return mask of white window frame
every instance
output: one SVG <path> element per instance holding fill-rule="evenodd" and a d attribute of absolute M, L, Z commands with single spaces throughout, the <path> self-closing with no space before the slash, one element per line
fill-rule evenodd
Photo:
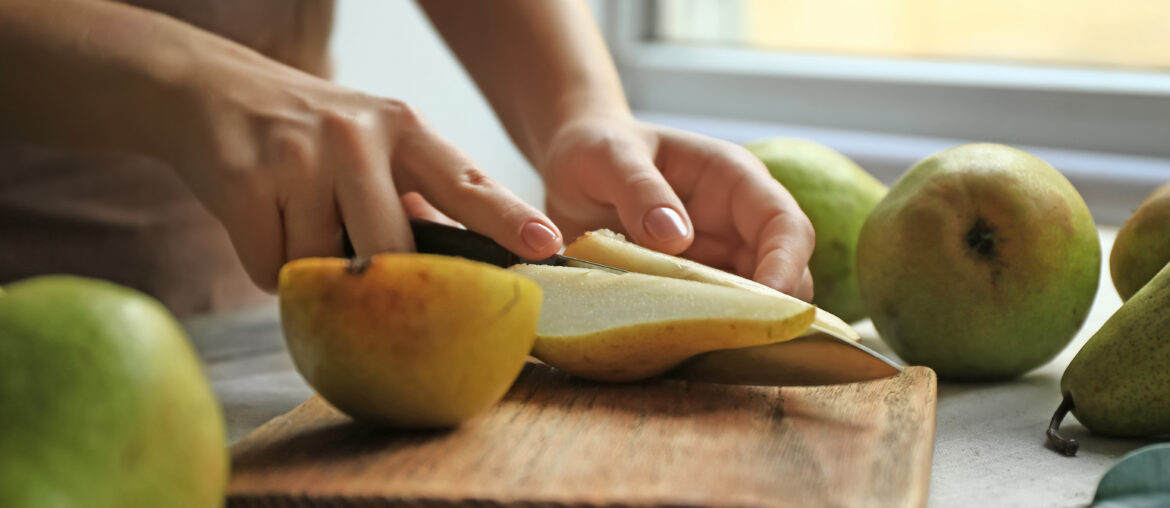
<path fill-rule="evenodd" d="M 1170 180 L 1170 73 L 941 61 L 907 60 L 784 53 L 724 47 L 679 45 L 651 40 L 653 0 L 595 0 L 593 6 L 620 73 L 630 104 L 641 115 L 665 119 L 702 117 L 813 128 L 945 142 L 990 141 L 1051 151 L 1058 159 L 1065 156 L 1072 167 L 1055 164 L 1083 190 L 1090 185 L 1122 185 L 1128 194 L 1109 214 L 1113 220 L 1134 208 L 1127 201 L 1148 192 L 1156 183 Z M 871 153 L 904 170 L 912 160 Z"/>

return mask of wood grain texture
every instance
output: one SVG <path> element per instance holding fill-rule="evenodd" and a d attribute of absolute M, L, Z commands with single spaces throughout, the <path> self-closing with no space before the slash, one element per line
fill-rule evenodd
<path fill-rule="evenodd" d="M 579 380 L 542 365 L 529 364 L 504 400 L 490 411 L 452 430 L 424 432 L 388 431 L 352 421 L 317 397 L 258 428 L 233 448 L 233 475 L 229 490 L 229 506 L 347 507 L 378 506 L 921 506 L 925 504 L 930 472 L 935 420 L 936 380 L 930 369 L 912 367 L 894 378 L 843 385 L 788 388 L 722 385 L 665 380 L 610 386 Z"/>

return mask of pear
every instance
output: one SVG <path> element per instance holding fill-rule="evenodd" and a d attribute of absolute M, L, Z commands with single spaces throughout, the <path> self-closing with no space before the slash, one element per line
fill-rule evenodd
<path fill-rule="evenodd" d="M 687 259 L 669 255 L 643 247 L 628 241 L 620 234 L 604 229 L 587 232 L 566 247 L 565 255 L 634 272 L 695 281 L 742 289 L 773 298 L 781 308 L 797 305 L 810 305 L 802 301 L 759 283 Z M 816 308 L 813 329 L 847 340 L 860 340 L 858 332 L 838 317 L 820 308 Z"/>
<path fill-rule="evenodd" d="M 1086 343 L 1069 364 L 1061 380 L 1061 388 L 1064 398 L 1054 417 L 1048 432 L 1050 445 L 1070 456 L 1076 453 L 1077 441 L 1060 437 L 1058 430 L 1059 424 L 1069 409 L 1085 427 L 1097 434 L 1120 437 L 1143 437 L 1170 434 L 1170 337 L 1170 265 L 1166 265 L 1144 286 L 1119 308 Z"/>
<path fill-rule="evenodd" d="M 1170 182 L 1160 187 L 1148 196 L 1118 231 L 1110 256 L 1110 268 L 1112 280 L 1122 300 L 1126 300 L 1135 293 L 1159 271 L 1166 263 L 1170 262 Z"/>
<path fill-rule="evenodd" d="M 500 400 L 522 370 L 534 342 L 542 291 L 531 280 L 495 266 L 454 257 L 420 254 L 380 254 L 367 259 L 304 258 L 285 264 L 278 277 L 282 328 L 297 370 L 324 399 L 355 419 L 395 428 L 434 428 L 454 426 L 477 415 Z"/>
<path fill-rule="evenodd" d="M 1102 254 L 1095 224 L 1084 201 L 1067 179 L 1040 158 L 1021 150 L 998 144 L 969 144 L 946 150 L 922 160 L 901 177 L 867 219 L 858 242 L 859 281 L 866 307 L 881 338 L 907 363 L 930 366 L 943 379 L 987 381 L 1012 379 L 1052 359 L 1067 345 L 1086 319 L 1098 285 Z"/>
<path fill-rule="evenodd" d="M 777 138 L 749 143 L 746 148 L 760 158 L 774 178 L 790 192 L 810 221 L 816 233 L 815 249 L 808 263 L 815 286 L 814 304 L 848 322 L 855 322 L 866 317 L 856 275 L 856 253 L 859 234 L 868 215 L 887 192 L 887 188 L 848 157 L 828 147 L 809 140 Z"/>
<path fill-rule="evenodd" d="M 543 290 L 544 296 L 533 355 L 548 364 L 577 376 L 598 381 L 617 382 L 639 380 L 660 374 L 696 354 L 719 349 L 738 348 L 774 343 L 794 338 L 809 328 L 814 318 L 814 307 L 804 302 L 780 303 L 773 296 L 724 286 L 636 273 L 617 274 L 593 269 L 536 265 L 517 265 L 509 269 L 537 282 Z"/>
<path fill-rule="evenodd" d="M 0 507 L 147 507 L 206 508 L 222 507 L 229 474 L 224 417 L 195 351 L 182 327 L 162 304 L 144 293 L 100 280 L 64 275 L 45 275 L 12 283 L 0 297 Z"/>

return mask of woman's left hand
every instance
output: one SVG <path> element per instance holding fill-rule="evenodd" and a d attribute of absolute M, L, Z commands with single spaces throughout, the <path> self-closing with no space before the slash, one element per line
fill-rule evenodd
<path fill-rule="evenodd" d="M 577 118 L 558 129 L 537 165 L 545 181 L 547 213 L 569 241 L 587 230 L 606 228 L 625 233 L 637 243 L 653 249 L 682 256 L 750 278 L 807 301 L 813 297 L 813 283 L 807 264 L 814 247 L 814 229 L 789 192 L 770 176 L 763 164 L 743 147 L 730 142 L 640 122 L 626 115 Z"/>

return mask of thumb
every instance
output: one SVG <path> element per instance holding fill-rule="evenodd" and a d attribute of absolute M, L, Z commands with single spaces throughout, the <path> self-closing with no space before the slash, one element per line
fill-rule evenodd
<path fill-rule="evenodd" d="M 596 181 L 601 200 L 608 202 L 615 207 L 623 227 L 636 243 L 652 249 L 671 254 L 681 253 L 689 247 L 694 237 L 693 226 L 681 201 L 660 172 L 650 161 L 615 161 L 608 177 Z"/>

